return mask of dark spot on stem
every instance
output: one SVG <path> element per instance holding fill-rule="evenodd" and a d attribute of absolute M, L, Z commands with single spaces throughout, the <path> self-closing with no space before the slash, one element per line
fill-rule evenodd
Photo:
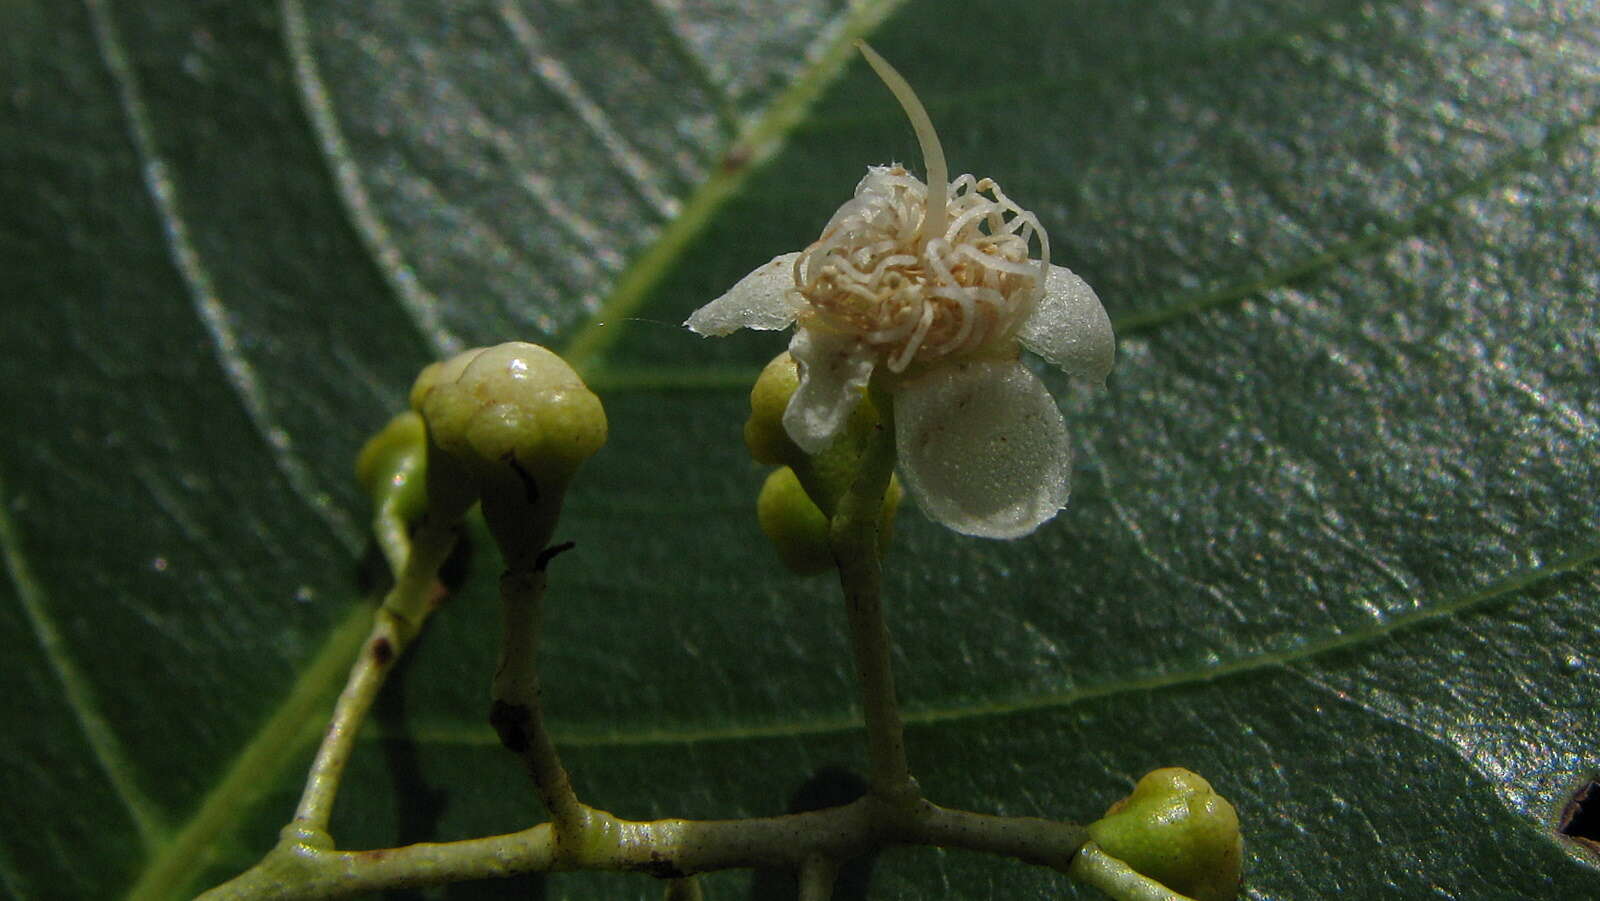
<path fill-rule="evenodd" d="M 535 571 L 541 572 L 546 570 L 549 563 L 556 557 L 576 547 L 574 541 L 569 541 L 550 546 L 541 551 L 536 558 L 534 566 Z"/>
<path fill-rule="evenodd" d="M 529 729 L 532 719 L 532 712 L 526 705 L 512 704 L 498 699 L 493 702 L 488 720 L 496 731 L 503 746 L 514 753 L 521 754 L 529 748 L 531 743 Z"/>
<path fill-rule="evenodd" d="M 1591 778 L 1575 792 L 1561 814 L 1557 830 L 1560 834 L 1586 845 L 1592 850 L 1600 852 L 1600 779 Z"/>
<path fill-rule="evenodd" d="M 391 642 L 385 636 L 374 639 L 370 647 L 371 657 L 378 666 L 387 666 L 393 659 L 394 654 Z"/>
<path fill-rule="evenodd" d="M 637 871 L 662 879 L 677 879 L 690 875 L 679 868 L 673 861 L 669 859 L 660 851 L 652 851 L 648 861 L 642 862 L 636 865 Z"/>
<path fill-rule="evenodd" d="M 513 453 L 507 453 L 505 459 L 509 466 L 516 474 L 523 485 L 526 503 L 531 506 L 537 503 L 540 495 L 537 482 L 529 472 L 522 466 Z"/>

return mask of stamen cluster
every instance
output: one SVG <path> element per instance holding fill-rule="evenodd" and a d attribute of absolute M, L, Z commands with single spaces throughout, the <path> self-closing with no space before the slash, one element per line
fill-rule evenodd
<path fill-rule="evenodd" d="M 950 183 L 943 232 L 930 238 L 922 234 L 929 193 L 926 186 L 901 166 L 871 167 L 850 200 L 834 214 L 819 239 L 796 257 L 793 271 L 796 288 L 807 303 L 796 315 L 802 325 L 853 336 L 875 349 L 890 371 L 901 373 L 914 361 L 925 362 L 966 353 L 1013 338 L 1022 322 L 1034 311 L 1049 272 L 1049 240 L 1035 216 L 1010 200 L 991 179 L 962 175 Z M 1031 246 L 1037 237 L 1040 258 L 1032 259 Z"/>

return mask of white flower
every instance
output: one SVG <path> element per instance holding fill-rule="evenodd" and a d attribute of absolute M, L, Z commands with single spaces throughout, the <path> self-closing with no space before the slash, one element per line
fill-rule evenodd
<path fill-rule="evenodd" d="M 929 164 L 931 189 L 900 166 L 870 168 L 850 199 L 832 216 L 819 239 L 803 251 L 778 256 L 740 280 L 730 291 L 694 313 L 685 324 L 700 335 L 723 336 L 741 328 L 776 330 L 797 325 L 789 349 L 799 367 L 800 382 L 784 414 L 785 429 L 801 449 L 815 454 L 832 444 L 875 373 L 892 395 L 898 459 L 905 485 L 929 517 L 963 534 L 1010 539 L 1030 533 L 1065 506 L 1069 492 L 1071 449 L 1062 414 L 1040 380 L 1019 361 L 1019 343 L 1078 379 L 1100 384 L 1111 368 L 1115 344 L 1109 320 L 1093 290 L 1069 269 L 1050 265 L 1048 239 L 1035 216 L 1012 202 L 991 179 L 962 175 L 946 185 L 943 155 L 923 108 L 896 72 L 863 45 L 862 50 L 908 111 Z"/>

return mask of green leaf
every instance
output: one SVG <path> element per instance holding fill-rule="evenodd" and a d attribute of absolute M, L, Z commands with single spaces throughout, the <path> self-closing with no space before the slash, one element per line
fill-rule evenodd
<path fill-rule="evenodd" d="M 868 164 L 918 159 L 909 126 L 848 45 L 866 32 L 923 95 L 955 169 L 993 177 L 1050 229 L 1053 256 L 1095 285 L 1120 329 L 1120 360 L 1104 393 L 1052 381 L 1080 448 L 1072 507 L 1035 536 L 1010 544 L 961 538 L 904 512 L 886 577 L 913 766 L 932 798 L 981 810 L 1091 820 L 1154 766 L 1190 766 L 1236 803 L 1247 836 L 1246 897 L 1579 897 L 1594 892 L 1594 855 L 1555 831 L 1559 810 L 1600 765 L 1600 424 L 1600 69 L 1600 17 L 1587 3 L 1209 2 L 911 2 L 213 3 L 85 1 L 0 7 L 0 261 L 6 277 L 0 338 L 0 558 L 5 697 L 0 757 L 0 892 L 17 898 L 181 897 L 245 868 L 273 843 L 370 610 L 368 510 L 350 475 L 357 447 L 398 408 L 418 366 L 456 348 L 517 337 L 569 349 L 606 400 L 614 434 L 571 495 L 546 636 L 546 703 L 582 797 L 626 817 L 774 814 L 821 768 L 864 764 L 837 587 L 785 576 L 754 523 L 761 472 L 738 440 L 747 382 L 783 342 L 771 333 L 704 342 L 676 325 L 754 266 L 812 240 Z M 394 679 L 340 799 L 334 834 L 350 848 L 458 838 L 524 827 L 541 816 L 521 773 L 486 725 L 496 561 L 480 539 L 466 560 L 467 580 Z M 1058 873 L 982 856 L 903 848 L 871 862 L 870 897 L 1055 897 L 1072 891 Z M 544 897 L 658 897 L 645 877 L 557 875 Z M 762 897 L 767 878 L 735 872 L 708 881 L 713 898 Z M 478 886 L 480 896 L 526 896 L 540 880 Z"/>

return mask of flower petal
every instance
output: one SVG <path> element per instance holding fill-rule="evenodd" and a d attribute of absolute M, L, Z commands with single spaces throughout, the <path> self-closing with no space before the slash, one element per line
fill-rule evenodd
<path fill-rule="evenodd" d="M 894 398 L 894 416 L 900 467 L 906 486 L 928 517 L 960 533 L 989 538 L 1014 538 L 1029 534 L 1065 506 L 1069 495 L 1071 450 L 1062 415 L 1040 379 L 1017 362 L 970 362 L 941 366 L 901 386 Z"/>
<path fill-rule="evenodd" d="M 792 324 L 797 310 L 804 302 L 795 289 L 793 274 L 794 261 L 800 255 L 796 252 L 778 256 L 749 273 L 724 294 L 696 311 L 683 325 L 703 336 L 725 336 L 741 328 L 761 330 L 780 330 Z"/>
<path fill-rule="evenodd" d="M 1085 281 L 1063 266 L 1051 266 L 1046 284 L 1046 290 L 1035 311 L 1023 324 L 1018 338 L 1023 345 L 1073 377 L 1098 384 L 1102 383 L 1112 367 L 1115 350 L 1115 340 L 1110 320 L 1094 291 Z"/>
<path fill-rule="evenodd" d="M 790 353 L 799 366 L 800 381 L 786 408 L 783 421 L 790 438 L 807 454 L 822 452 L 833 442 L 863 395 L 873 368 L 874 356 L 856 337 L 801 327 L 797 330 L 789 346 Z"/>

